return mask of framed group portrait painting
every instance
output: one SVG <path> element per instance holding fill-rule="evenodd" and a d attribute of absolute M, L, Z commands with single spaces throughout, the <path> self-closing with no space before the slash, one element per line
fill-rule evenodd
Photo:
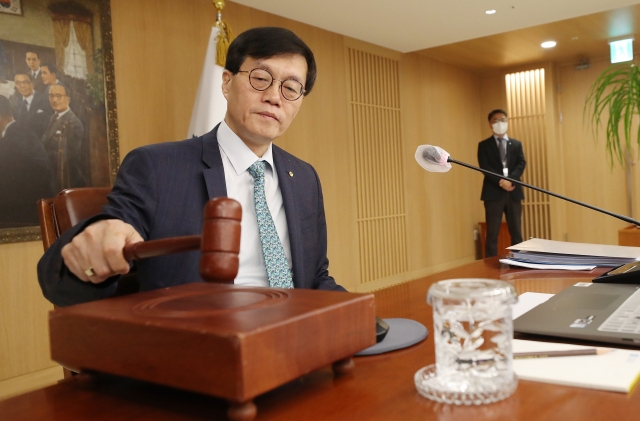
<path fill-rule="evenodd" d="M 37 201 L 42 198 L 50 198 L 67 188 L 112 186 L 119 164 L 110 4 L 108 0 L 0 0 L 0 243 L 39 240 L 40 234 Z"/>

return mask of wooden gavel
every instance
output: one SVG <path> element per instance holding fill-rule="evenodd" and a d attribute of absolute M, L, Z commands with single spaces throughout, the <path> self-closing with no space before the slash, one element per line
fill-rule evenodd
<path fill-rule="evenodd" d="M 241 222 L 242 209 L 240 204 L 235 200 L 224 197 L 217 197 L 209 200 L 205 205 L 203 214 L 203 226 L 202 235 L 185 236 L 140 242 L 126 246 L 123 251 L 125 259 L 129 261 L 200 249 L 201 253 L 200 266 L 200 275 L 206 282 L 233 283 L 238 271 L 239 261 Z"/>

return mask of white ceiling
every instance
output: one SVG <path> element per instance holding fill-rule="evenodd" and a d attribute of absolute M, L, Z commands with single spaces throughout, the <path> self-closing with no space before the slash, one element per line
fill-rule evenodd
<path fill-rule="evenodd" d="M 401 52 L 409 52 L 534 26 L 637 4 L 640 0 L 450 0 L 446 1 L 412 0 L 329 0 L 320 1 L 298 0 L 232 0 L 237 3 L 327 30 Z M 494 9 L 498 12 L 492 16 L 484 14 L 487 9 Z M 628 35 L 624 33 L 612 33 L 610 37 Z"/>

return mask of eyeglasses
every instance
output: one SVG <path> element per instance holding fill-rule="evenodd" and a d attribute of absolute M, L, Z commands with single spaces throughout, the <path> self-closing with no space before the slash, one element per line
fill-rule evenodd
<path fill-rule="evenodd" d="M 248 73 L 250 85 L 257 91 L 267 91 L 272 85 L 274 80 L 280 82 L 280 90 L 283 97 L 289 101 L 294 101 L 300 98 L 305 92 L 303 85 L 299 82 L 293 79 L 281 80 L 276 79 L 265 69 L 256 68 L 250 71 L 238 71 L 238 73 Z"/>
<path fill-rule="evenodd" d="M 501 122 L 505 123 L 508 122 L 508 118 L 503 118 L 499 119 L 494 119 L 490 122 L 494 123 Z"/>
<path fill-rule="evenodd" d="M 63 97 L 68 97 L 68 95 L 56 94 L 49 94 L 49 98 L 52 99 L 59 100 Z"/>

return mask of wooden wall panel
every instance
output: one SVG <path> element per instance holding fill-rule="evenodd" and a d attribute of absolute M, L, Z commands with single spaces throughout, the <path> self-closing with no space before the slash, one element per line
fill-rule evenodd
<path fill-rule="evenodd" d="M 509 119 L 509 135 L 517 139 L 526 139 L 524 146 L 527 165 L 521 181 L 543 189 L 549 190 L 547 163 L 548 159 L 547 144 L 545 74 L 544 68 L 507 74 L 505 78 Z M 525 189 L 525 199 L 523 203 L 522 228 L 523 238 L 531 237 L 549 239 L 551 238 L 550 196 L 532 189 Z"/>
<path fill-rule="evenodd" d="M 482 181 L 482 174 L 456 165 L 448 173 L 428 173 L 415 162 L 414 156 L 417 146 L 424 144 L 440 146 L 456 159 L 473 164 L 477 162 L 477 145 L 481 138 L 481 128 L 478 116 L 482 114 L 479 77 L 474 73 L 422 56 L 405 55 L 402 59 L 401 88 L 403 107 L 404 149 L 407 207 L 409 271 L 415 276 L 445 269 L 460 262 L 473 260 L 475 255 L 474 233 L 482 205 L 479 199 Z"/>
<path fill-rule="evenodd" d="M 610 64 L 606 60 L 594 60 L 588 70 L 575 70 L 572 65 L 558 68 L 560 86 L 559 99 L 559 111 L 562 115 L 562 121 L 560 125 L 564 155 L 560 164 L 564 166 L 565 173 L 566 195 L 577 200 L 620 214 L 628 214 L 625 173 L 620 165 L 610 168 L 602 133 L 596 142 L 583 119 L 584 102 L 589 88 L 600 74 Z M 603 214 L 571 204 L 567 204 L 567 237 L 569 241 L 611 244 L 617 244 L 617 230 L 629 224 Z M 638 192 L 633 196 L 637 199 L 635 209 L 639 209 L 637 205 Z"/>
<path fill-rule="evenodd" d="M 14 379 L 26 373 L 40 372 L 56 366 L 49 358 L 48 321 L 47 312 L 54 307 L 43 298 L 36 277 L 36 264 L 42 252 L 42 244 L 38 242 L 0 244 L 0 399 L 16 393 L 12 388 L 3 387 L 3 381 Z M 62 378 L 62 369 L 58 373 L 58 378 Z M 56 380 L 48 377 L 47 381 Z M 19 391 L 26 390 L 22 387 Z"/>
<path fill-rule="evenodd" d="M 549 190 L 621 214 L 628 214 L 625 173 L 619 165 L 611 168 L 605 151 L 604 136 L 595 141 L 583 117 L 584 103 L 588 89 L 598 76 L 609 64 L 606 59 L 593 60 L 588 70 L 575 70 L 573 65 L 556 66 L 550 62 L 483 74 L 481 78 L 483 103 L 486 109 L 492 109 L 494 104 L 500 104 L 501 96 L 497 85 L 505 74 L 543 67 L 548 78 L 545 99 L 546 105 L 545 130 L 547 134 L 547 169 Z M 617 230 L 628 224 L 600 213 L 554 198 L 550 198 L 551 239 L 558 240 L 611 244 L 617 244 Z M 640 190 L 635 182 L 632 187 L 636 214 L 640 201 Z M 632 169 L 635 178 L 638 170 L 635 164 Z M 521 139 L 524 143 L 527 155 L 527 139 Z M 487 125 L 486 134 L 491 134 Z M 506 103 L 506 91 L 503 97 Z"/>
<path fill-rule="evenodd" d="M 507 109 L 507 89 L 505 81 L 505 75 L 539 69 L 544 70 L 545 79 L 544 90 L 534 92 L 537 98 L 534 103 L 538 107 L 545 107 L 544 117 L 538 116 L 535 124 L 536 130 L 531 132 L 533 143 L 529 142 L 529 134 L 522 136 L 517 135 L 518 127 L 511 127 L 509 133 L 523 142 L 525 157 L 528 161 L 523 180 L 535 185 L 560 194 L 564 194 L 565 169 L 564 165 L 557 165 L 558 161 L 562 161 L 563 154 L 562 139 L 559 133 L 558 102 L 556 69 L 552 63 L 535 63 L 530 65 L 504 69 L 483 74 L 481 78 L 481 89 L 485 114 L 483 121 L 484 134 L 485 138 L 491 135 L 491 130 L 488 124 L 486 116 L 489 111 L 496 108 Z M 566 240 L 566 202 L 555 198 L 548 198 L 548 204 L 541 204 L 541 194 L 525 188 L 525 196 L 534 208 L 538 207 L 541 213 L 548 206 L 548 217 L 543 219 L 548 222 L 550 230 L 535 235 L 543 235 L 555 240 Z M 540 141 L 543 137 L 547 139 L 545 149 L 540 149 Z M 540 226 L 540 219 L 531 222 Z M 529 159 L 530 149 L 533 157 L 533 162 Z M 484 210 L 479 217 L 484 221 Z M 530 233 L 524 232 L 525 238 L 527 234 L 534 236 L 534 232 Z M 533 172 L 537 174 L 532 180 Z M 530 175 L 529 169 L 534 169 Z M 529 127 L 533 127 L 530 120 Z M 515 128 L 516 132 L 511 131 Z"/>
<path fill-rule="evenodd" d="M 361 284 L 407 273 L 406 220 L 403 171 L 404 161 L 401 155 L 402 146 L 399 69 L 399 61 L 352 48 L 347 48 L 350 81 L 349 85 L 352 125 L 352 140 L 355 159 L 355 172 L 357 205 L 358 239 Z"/>

